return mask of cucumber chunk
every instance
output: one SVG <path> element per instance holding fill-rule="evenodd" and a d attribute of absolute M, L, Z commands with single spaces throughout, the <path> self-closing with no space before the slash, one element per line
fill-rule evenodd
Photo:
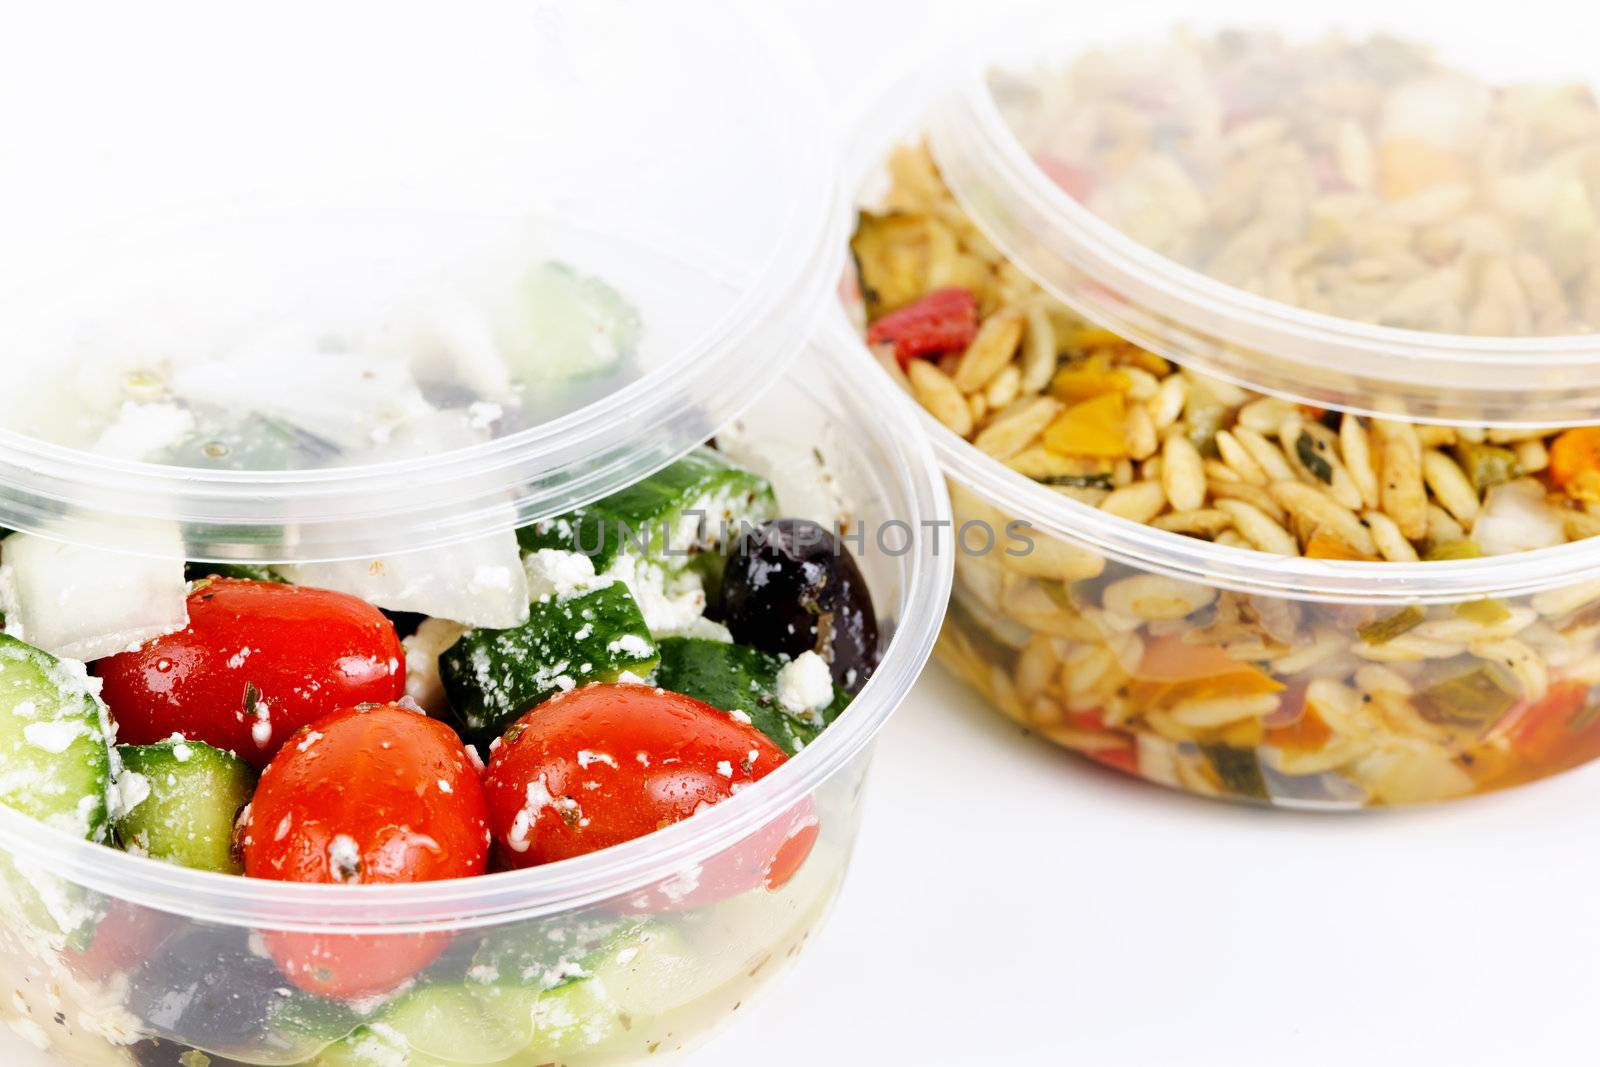
<path fill-rule="evenodd" d="M 523 281 L 515 327 L 505 345 L 507 360 L 517 378 L 525 384 L 556 384 L 602 376 L 618 370 L 637 350 L 641 326 L 639 313 L 619 292 L 598 278 L 582 275 L 564 262 L 546 261 L 531 268 Z"/>
<path fill-rule="evenodd" d="M 172 740 L 144 746 L 118 746 L 125 771 L 142 776 L 149 792 L 120 817 L 116 826 L 117 838 L 125 850 L 142 852 L 153 858 L 182 866 L 222 873 L 243 874 L 242 867 L 233 852 L 232 837 L 236 816 L 252 795 L 257 777 L 251 767 L 231 754 L 200 742 Z M 124 795 L 131 793 L 125 780 Z"/>
<path fill-rule="evenodd" d="M 713 450 L 701 448 L 693 451 L 654 474 L 584 508 L 522 528 L 518 536 L 525 552 L 547 547 L 589 555 L 597 571 L 603 571 L 620 553 L 635 555 L 662 567 L 668 575 L 697 569 L 713 586 L 720 573 L 726 547 L 738 537 L 742 529 L 776 517 L 777 504 L 770 484 L 760 476 L 734 464 Z"/>
<path fill-rule="evenodd" d="M 697 699 L 727 712 L 747 716 L 752 725 L 792 756 L 814 740 L 824 727 L 833 722 L 850 702 L 850 695 L 835 685 L 833 702 L 814 716 L 793 714 L 780 703 L 778 675 L 784 664 L 778 657 L 755 648 L 697 637 L 666 637 L 659 641 L 660 659 L 653 679 L 658 686 Z"/>
<path fill-rule="evenodd" d="M 561 691 L 592 682 L 617 680 L 627 673 L 644 676 L 657 664 L 658 652 L 637 604 L 624 584 L 617 582 L 564 597 L 553 595 L 532 603 L 529 621 L 513 629 L 470 629 L 439 657 L 440 676 L 452 710 L 468 740 L 485 744 L 502 733 L 521 713 Z"/>
<path fill-rule="evenodd" d="M 106 711 L 91 688 L 91 682 L 80 663 L 60 660 L 6 634 L 0 634 L 0 802 L 75 836 L 103 843 L 110 839 L 113 779 L 112 732 Z"/>
<path fill-rule="evenodd" d="M 506 1059 L 527 1046 L 533 1037 L 532 1006 L 538 994 L 513 987 L 490 987 L 476 988 L 453 984 L 437 984 L 411 991 L 383 1009 L 378 1021 L 382 1029 L 402 1039 L 408 1049 L 423 1056 L 465 1065 L 493 1064 Z"/>

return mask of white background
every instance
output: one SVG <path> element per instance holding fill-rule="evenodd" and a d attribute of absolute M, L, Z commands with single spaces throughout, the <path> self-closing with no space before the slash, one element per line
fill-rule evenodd
<path fill-rule="evenodd" d="M 833 918 L 793 971 L 691 1061 L 698 1067 L 914 1065 L 1370 1065 L 1593 1064 L 1600 972 L 1600 766 L 1512 793 L 1433 809 L 1338 817 L 1255 811 L 1177 796 L 1103 772 L 1023 735 L 935 668 L 921 683 L 881 740 L 857 860 Z M 867 99 L 967 14 L 995 11 L 1000 2 L 783 0 L 840 96 Z M 1569 7 L 1563 33 L 1595 39 L 1573 27 Z"/>

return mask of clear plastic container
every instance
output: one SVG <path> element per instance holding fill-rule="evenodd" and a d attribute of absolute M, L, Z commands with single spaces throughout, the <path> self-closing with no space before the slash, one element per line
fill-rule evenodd
<path fill-rule="evenodd" d="M 183 563 L 271 562 L 348 583 L 379 607 L 498 627 L 403 601 L 414 595 L 481 608 L 480 576 L 523 572 L 514 529 L 629 486 L 715 434 L 767 461 L 781 505 L 793 513 L 840 512 L 869 535 L 855 549 L 880 617 L 881 665 L 836 724 L 782 767 L 727 802 L 628 844 L 542 867 L 445 882 L 340 886 L 243 879 L 178 867 L 72 837 L 0 807 L 0 974 L 12 995 L 1 1008 L 0 1061 L 36 1046 L 66 1064 L 614 1064 L 662 1058 L 701 1039 L 788 964 L 823 919 L 848 866 L 873 739 L 930 654 L 951 575 L 920 523 L 948 515 L 941 479 L 909 409 L 883 405 L 859 366 L 835 357 L 854 342 L 819 325 L 838 273 L 841 200 L 814 108 L 818 95 L 788 36 L 760 10 L 708 0 L 663 6 L 603 1 L 496 5 L 443 18 L 379 5 L 277 11 L 248 41 L 207 29 L 215 15 L 202 5 L 158 6 L 101 23 L 90 41 L 64 12 L 40 12 L 0 45 L 0 127 L 10 152 L 48 165 L 8 169 L 0 194 L 8 252 L 0 277 L 0 553 L 11 579 L 17 543 L 72 563 L 22 593 L 0 581 L 10 634 L 41 644 L 42 622 L 12 609 L 44 604 L 58 656 L 91 661 L 175 628 L 141 580 L 154 569 L 181 602 Z M 438 955 L 401 989 L 356 1002 L 295 993 L 272 960 L 286 944 L 357 966 Z M 129 606 L 150 606 L 149 631 L 93 629 Z M 752 879 L 776 854 L 798 862 L 791 878 Z M 83 629 L 95 651 L 65 652 L 63 630 Z M 889 523 L 910 541 L 870 537 Z"/>
<path fill-rule="evenodd" d="M 934 643 L 949 578 L 949 562 L 924 538 L 903 547 L 896 535 L 858 555 L 891 638 L 879 669 L 842 717 L 798 757 L 729 802 L 628 844 L 542 868 L 413 886 L 301 885 L 228 877 L 178 868 L 63 836 L 1 808 L 0 972 L 15 995 L 1 1009 L 9 1026 L 0 1043 L 28 1041 L 77 1064 L 177 1064 L 187 1050 L 258 1064 L 590 1064 L 653 1060 L 697 1043 L 785 968 L 824 919 L 849 864 L 875 735 L 909 691 Z M 941 482 L 909 411 L 876 399 L 871 370 L 816 350 L 805 373 L 792 372 L 745 414 L 758 442 L 816 447 L 827 459 L 849 513 L 870 532 L 913 515 L 936 521 L 946 515 Z M 414 950 L 420 938 L 449 942 L 441 958 L 406 990 L 379 1003 L 351 1004 L 291 994 L 263 949 L 286 938 L 302 938 L 337 957 L 376 960 Z M 739 874 L 812 816 L 821 831 L 804 864 L 781 889 L 745 889 Z M 599 978 L 554 988 L 580 960 Z M 512 996 L 498 971 L 520 967 L 526 984 Z M 599 963 L 585 955 L 596 941 L 612 946 Z"/>
<path fill-rule="evenodd" d="M 1359 43 L 1374 26 L 1429 43 L 1492 80 L 1584 78 L 1592 66 L 1580 50 L 1512 49 L 1484 27 L 1500 15 L 1462 16 L 1460 27 L 1408 24 L 1407 13 L 1361 4 L 1337 14 L 1285 13 L 1238 4 L 1193 19 L 1169 4 L 1107 10 L 1088 39 L 1078 21 L 1040 9 L 1026 33 L 1012 23 L 931 77 L 895 93 L 903 108 L 879 108 L 857 138 L 858 204 L 903 228 L 878 241 L 905 253 L 913 225 L 929 227 L 930 273 L 913 295 L 953 284 L 978 292 L 979 332 L 970 349 L 896 365 L 883 344 L 875 352 L 890 375 L 917 394 L 951 488 L 956 522 L 1026 523 L 1032 551 L 961 554 L 940 656 L 1021 725 L 1104 764 L 1182 790 L 1275 804 L 1336 809 L 1449 799 L 1537 779 L 1600 756 L 1595 720 L 1600 553 L 1580 494 L 1555 505 L 1560 426 L 1595 421 L 1600 342 L 1594 334 L 1473 336 L 1338 318 L 1234 287 L 1154 251 L 1099 215 L 1091 179 L 1040 157 L 1082 111 L 1040 89 L 1085 55 L 1113 86 L 1135 81 L 1118 65 L 1142 55 L 1149 96 L 1134 96 L 1120 119 L 1145 132 L 1156 111 L 1198 99 L 1167 89 L 1194 74 L 1165 51 L 1180 21 L 1203 43 L 1220 27 L 1280 29 L 1288 50 L 1337 26 Z M 963 386 L 961 367 L 1005 308 L 1016 308 L 1012 356 Z M 1385 472 L 1425 492 L 1422 534 L 1395 533 Z M 1513 488 L 1490 504 L 1494 481 L 1456 493 L 1470 457 L 1505 459 Z M 1060 417 L 1108 391 L 1118 393 L 1099 422 L 1081 410 L 1059 430 L 1062 456 L 1041 442 Z M 1240 94 L 1268 106 L 1292 81 L 1239 79 Z M 1220 420 L 1173 457 L 1166 439 L 1201 416 Z M 1239 447 L 1242 431 L 1220 453 L 1215 429 L 1253 428 L 1270 455 Z M 1345 423 L 1376 458 L 1355 485 Z M 1082 461 L 1108 428 L 1116 441 L 1104 463 Z M 844 302 L 858 324 L 870 313 L 855 283 Z M 1183 134 L 1155 124 L 1150 143 L 1188 146 Z M 1335 513 L 1304 497 L 1352 497 Z M 908 252 L 895 263 L 916 278 L 917 252 Z M 926 157 L 890 153 L 926 139 Z M 1001 432 L 987 407 L 1018 419 Z M 1213 208 L 1201 182 L 1197 217 Z M 1158 46 L 1126 54 L 1126 41 Z"/>

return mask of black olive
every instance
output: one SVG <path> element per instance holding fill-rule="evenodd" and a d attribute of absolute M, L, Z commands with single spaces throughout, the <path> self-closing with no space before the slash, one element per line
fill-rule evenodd
<path fill-rule="evenodd" d="M 778 519 L 753 528 L 740 538 L 726 566 L 722 580 L 720 616 L 736 642 L 790 657 L 813 650 L 828 663 L 835 683 L 854 695 L 865 683 L 878 663 L 878 626 L 868 586 L 855 560 L 834 533 L 805 519 Z"/>
<path fill-rule="evenodd" d="M 198 927 L 162 945 L 130 977 L 126 1006 L 141 1020 L 146 1032 L 162 1039 L 147 1050 L 153 1064 L 170 1049 L 202 1048 L 215 1062 L 228 1056 L 281 1055 L 298 1050 L 313 1030 L 332 1042 L 357 1025 L 343 1005 L 296 990 L 285 980 L 272 960 L 252 952 L 247 932 L 229 927 Z"/>

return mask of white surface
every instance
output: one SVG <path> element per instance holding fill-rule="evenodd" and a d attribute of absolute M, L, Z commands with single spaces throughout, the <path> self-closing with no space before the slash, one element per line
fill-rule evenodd
<path fill-rule="evenodd" d="M 1181 796 L 1109 773 L 1023 734 L 938 668 L 932 668 L 880 742 L 856 861 L 832 919 L 789 975 L 692 1062 L 698 1067 L 811 1067 L 815 1065 L 1151 1065 L 1560 1064 L 1594 1062 L 1593 1020 L 1600 987 L 1600 925 L 1593 902 L 1600 879 L 1600 765 L 1517 791 L 1430 809 L 1339 816 L 1263 811 Z"/>

